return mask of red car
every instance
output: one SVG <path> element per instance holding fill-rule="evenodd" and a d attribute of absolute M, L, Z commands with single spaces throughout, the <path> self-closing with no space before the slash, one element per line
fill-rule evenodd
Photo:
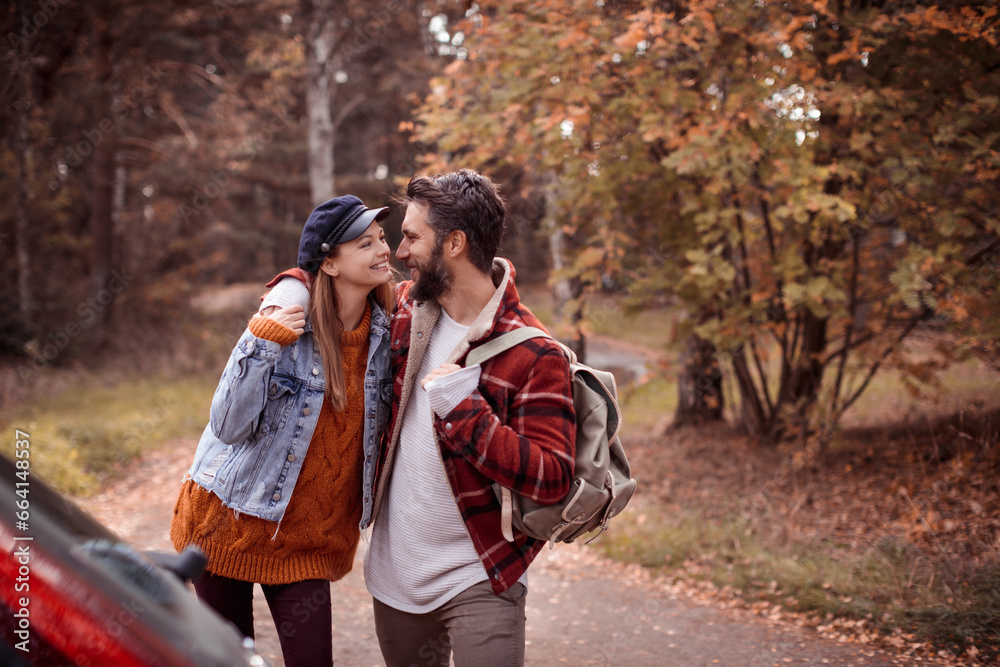
<path fill-rule="evenodd" d="M 77 665 L 81 667 L 220 667 L 267 665 L 254 651 L 252 640 L 242 638 L 236 628 L 199 601 L 185 583 L 202 573 L 204 556 L 195 549 L 180 555 L 141 553 L 121 541 L 112 532 L 29 472 L 29 467 L 0 454 L 0 665 L 13 666 Z"/>

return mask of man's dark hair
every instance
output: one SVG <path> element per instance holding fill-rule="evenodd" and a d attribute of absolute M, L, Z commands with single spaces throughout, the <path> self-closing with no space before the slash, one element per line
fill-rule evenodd
<path fill-rule="evenodd" d="M 428 207 L 428 222 L 434 230 L 438 244 L 452 231 L 463 231 L 469 243 L 469 258 L 473 265 L 485 273 L 489 273 L 500 244 L 505 228 L 505 205 L 497 187 L 488 177 L 468 169 L 463 169 L 455 172 L 430 176 L 417 176 L 410 180 L 406 193 L 406 203 L 417 203 Z"/>

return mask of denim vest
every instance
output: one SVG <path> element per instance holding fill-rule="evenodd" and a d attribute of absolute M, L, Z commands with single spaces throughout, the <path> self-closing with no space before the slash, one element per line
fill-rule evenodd
<path fill-rule="evenodd" d="M 277 343 L 256 337 L 248 330 L 244 332 L 230 357 L 212 401 L 209 423 L 200 439 L 188 477 L 207 490 L 215 494 L 231 509 L 270 521 L 280 521 L 286 509 L 315 429 L 324 399 L 325 375 L 319 350 L 315 344 L 311 323 L 307 323 L 305 331 L 295 343 L 283 347 Z M 392 378 L 389 363 L 389 317 L 372 301 L 372 315 L 364 386 L 365 414 L 363 442 L 363 509 L 360 528 L 370 524 L 373 500 L 372 488 L 380 442 L 391 412 Z"/>

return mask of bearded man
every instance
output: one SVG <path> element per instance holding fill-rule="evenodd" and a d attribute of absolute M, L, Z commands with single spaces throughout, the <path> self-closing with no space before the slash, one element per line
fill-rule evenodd
<path fill-rule="evenodd" d="M 388 667 L 424 664 L 465 667 L 524 665 L 527 568 L 545 544 L 514 529 L 513 542 L 506 541 L 501 530 L 501 504 L 492 486 L 496 483 L 542 504 L 556 502 L 567 493 L 573 474 L 576 426 L 568 362 L 558 345 L 548 337 L 531 339 L 479 365 L 463 367 L 468 351 L 519 327 L 545 328 L 518 297 L 512 263 L 496 256 L 504 232 L 506 207 L 493 181 L 475 171 L 463 170 L 431 177 L 417 176 L 408 183 L 405 201 L 407 207 L 396 257 L 410 270 L 411 280 L 396 285 L 397 309 L 391 321 L 391 349 L 393 414 L 376 467 L 371 539 L 365 554 L 365 582 L 373 598 L 375 624 L 382 653 Z M 284 288 L 303 291 L 302 283 L 286 278 L 261 305 L 289 305 Z"/>

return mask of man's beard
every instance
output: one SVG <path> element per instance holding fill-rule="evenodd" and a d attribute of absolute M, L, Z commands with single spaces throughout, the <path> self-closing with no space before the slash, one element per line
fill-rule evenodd
<path fill-rule="evenodd" d="M 410 289 L 410 294 L 416 301 L 435 301 L 449 290 L 451 286 L 451 276 L 442 259 L 443 253 L 443 243 L 436 244 L 426 266 L 417 265 L 419 276 Z"/>

